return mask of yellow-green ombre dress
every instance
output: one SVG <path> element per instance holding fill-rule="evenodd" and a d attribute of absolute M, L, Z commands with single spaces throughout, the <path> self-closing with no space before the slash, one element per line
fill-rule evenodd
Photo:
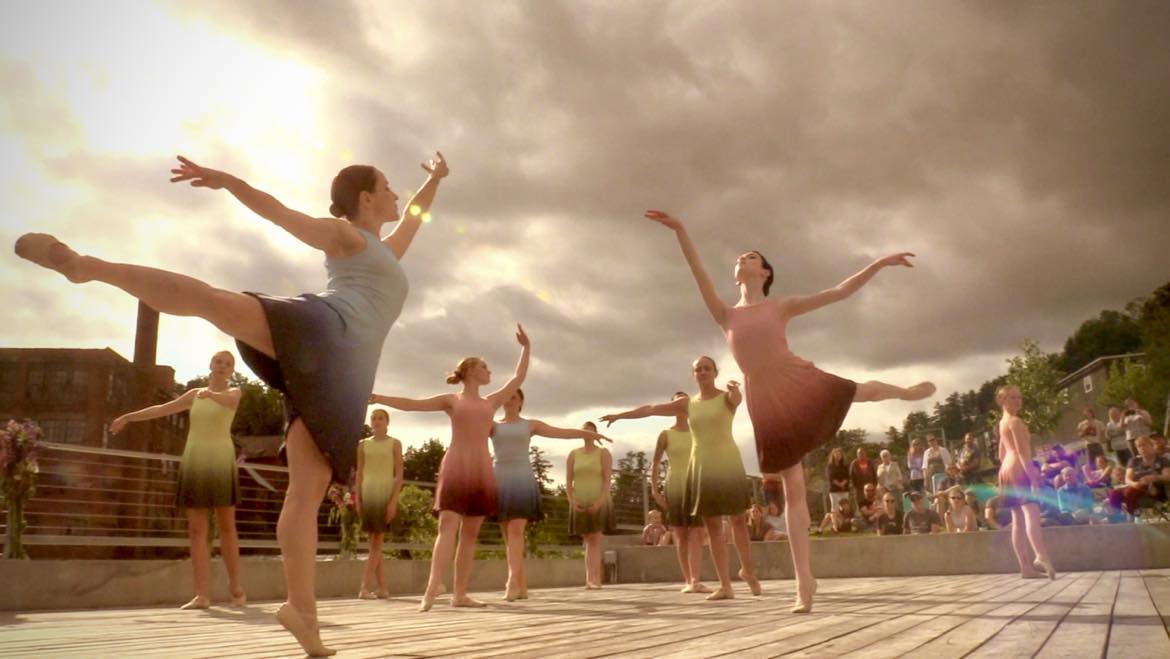
<path fill-rule="evenodd" d="M 230 435 L 230 429 L 235 413 L 235 409 L 224 406 L 209 398 L 195 397 L 189 412 L 190 421 L 188 434 L 179 470 L 176 503 L 179 508 L 212 508 L 238 505 L 240 497 L 235 448 Z"/>
<path fill-rule="evenodd" d="M 690 430 L 682 431 L 668 429 L 664 431 L 666 438 L 666 452 L 668 463 L 665 491 L 667 503 L 667 525 L 674 527 L 701 526 L 703 522 L 686 509 L 686 500 L 687 477 L 693 446 L 693 441 Z"/>
<path fill-rule="evenodd" d="M 587 451 L 583 448 L 574 449 L 571 454 L 574 461 L 573 473 L 574 495 L 578 505 L 587 507 L 602 499 L 603 503 L 596 512 L 581 512 L 571 509 L 570 516 L 569 534 L 582 536 L 594 533 L 611 531 L 613 527 L 613 508 L 608 488 L 603 489 L 602 448 L 594 447 L 593 451 Z"/>
<path fill-rule="evenodd" d="M 376 438 L 371 437 L 361 440 L 358 449 L 361 453 L 363 466 L 361 492 L 363 528 L 369 533 L 383 533 L 387 530 L 386 513 L 395 484 L 395 457 L 397 448 L 400 444 L 398 439 L 391 437 Z"/>
<path fill-rule="evenodd" d="M 734 413 L 727 405 L 725 391 L 705 401 L 696 395 L 688 403 L 689 420 L 693 443 L 686 484 L 686 510 L 696 516 L 702 517 L 743 514 L 751 505 L 751 486 L 747 479 L 740 452 L 733 439 L 732 428 Z"/>

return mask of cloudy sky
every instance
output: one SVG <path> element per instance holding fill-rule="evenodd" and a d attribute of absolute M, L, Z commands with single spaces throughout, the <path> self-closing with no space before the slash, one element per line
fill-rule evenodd
<path fill-rule="evenodd" d="M 733 259 L 741 250 L 760 249 L 776 266 L 775 294 L 805 293 L 834 285 L 880 255 L 903 250 L 918 253 L 917 268 L 885 271 L 855 297 L 792 323 L 790 342 L 797 353 L 842 376 L 910 383 L 932 378 L 943 393 L 973 387 L 996 374 L 1026 336 L 1055 351 L 1081 321 L 1165 283 L 1170 239 L 1170 6 L 1157 2 L 1012 3 L 716 2 L 337 2 L 9 2 L 0 11 L 0 235 L 8 244 L 26 230 L 51 231 L 86 253 L 182 271 L 224 288 L 293 295 L 323 287 L 322 257 L 219 193 L 168 184 L 174 153 L 232 172 L 306 213 L 327 216 L 329 179 L 353 162 L 376 164 L 407 195 L 424 179 L 418 163 L 440 148 L 452 167 L 433 212 L 404 261 L 412 293 L 384 348 L 376 391 L 421 396 L 450 391 L 442 377 L 463 355 L 484 355 L 502 383 L 517 357 L 513 323 L 523 321 L 535 345 L 526 413 L 564 426 L 691 388 L 688 363 L 700 353 L 716 356 L 726 377 L 738 377 L 718 328 L 709 320 L 670 232 L 640 218 L 644 208 L 664 208 L 685 219 L 723 296 L 734 300 Z M 75 286 L 11 257 L 0 260 L 3 346 L 110 347 L 130 357 L 135 301 L 101 284 Z M 158 356 L 184 379 L 203 373 L 209 355 L 230 340 L 200 320 L 164 318 Z M 857 405 L 845 423 L 877 432 L 927 403 Z M 443 415 L 394 414 L 393 432 L 411 444 L 447 434 Z M 659 421 L 615 425 L 616 452 L 652 448 Z M 736 431 L 749 471 L 757 469 L 746 411 L 740 411 Z M 547 440 L 559 468 L 570 443 Z"/>

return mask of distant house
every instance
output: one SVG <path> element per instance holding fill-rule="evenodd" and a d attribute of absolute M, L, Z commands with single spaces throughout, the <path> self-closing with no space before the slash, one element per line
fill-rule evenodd
<path fill-rule="evenodd" d="M 1146 353 L 1139 352 L 1100 357 L 1063 378 L 1057 385 L 1068 392 L 1069 405 L 1062 414 L 1051 436 L 1058 441 L 1067 442 L 1077 439 L 1077 426 L 1083 418 L 1083 409 L 1088 408 L 1094 409 L 1098 418 L 1103 422 L 1107 421 L 1107 408 L 1099 403 L 1097 399 L 1104 387 L 1111 366 L 1115 363 L 1121 364 L 1126 360 L 1142 361 Z"/>

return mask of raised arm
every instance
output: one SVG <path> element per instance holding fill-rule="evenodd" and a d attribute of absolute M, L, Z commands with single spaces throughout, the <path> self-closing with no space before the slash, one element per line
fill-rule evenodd
<path fill-rule="evenodd" d="M 516 338 L 522 349 L 513 377 L 502 387 L 488 396 L 487 399 L 493 407 L 497 408 L 510 398 L 522 384 L 526 377 L 530 359 L 530 340 L 521 326 L 517 324 Z"/>
<path fill-rule="evenodd" d="M 115 434 L 120 433 L 128 423 L 148 420 L 167 416 L 189 410 L 200 390 L 193 389 L 168 402 L 124 414 L 114 419 L 110 425 L 110 433 Z"/>
<path fill-rule="evenodd" d="M 899 253 L 879 259 L 834 287 L 811 295 L 788 297 L 783 302 L 788 310 L 788 314 L 792 316 L 807 313 L 832 303 L 838 302 L 850 296 L 866 284 L 883 268 L 898 265 L 908 267 L 913 267 L 909 260 L 915 254 L 909 253 Z"/>
<path fill-rule="evenodd" d="M 423 216 L 428 213 L 434 199 L 440 180 L 448 175 L 449 171 L 442 153 L 436 151 L 436 158 L 420 166 L 428 173 L 427 179 L 411 198 L 402 210 L 400 221 L 395 229 L 383 241 L 394 253 L 397 259 L 401 260 L 411 244 L 423 220 Z"/>
<path fill-rule="evenodd" d="M 402 397 L 396 397 L 371 394 L 369 404 L 380 404 L 404 411 L 427 412 L 449 411 L 452 407 L 454 399 L 454 394 L 443 394 L 424 399 L 414 399 Z"/>
<path fill-rule="evenodd" d="M 557 427 L 538 420 L 530 420 L 529 424 L 530 434 L 551 438 L 566 439 L 591 439 L 597 442 L 603 441 L 612 442 L 612 439 L 600 433 L 586 429 L 573 429 Z"/>
<path fill-rule="evenodd" d="M 616 420 L 643 418 L 650 416 L 676 416 L 686 411 L 689 400 L 685 398 L 679 398 L 667 403 L 652 405 L 645 405 L 623 412 L 601 416 L 598 420 L 606 422 L 608 428 Z"/>
<path fill-rule="evenodd" d="M 364 246 L 364 239 L 347 221 L 335 218 L 315 218 L 287 207 L 271 195 L 252 187 L 241 179 L 221 171 L 203 167 L 182 156 L 178 156 L 180 166 L 172 170 L 171 182 L 190 181 L 192 186 L 213 189 L 226 189 L 243 204 L 255 213 L 283 229 L 302 242 L 329 255 L 345 255 L 355 253 Z"/>
<path fill-rule="evenodd" d="M 726 303 L 719 297 L 715 288 L 701 261 L 700 257 L 682 222 L 667 213 L 656 210 L 648 210 L 645 214 L 646 218 L 659 223 L 673 230 L 704 301 L 712 317 L 720 327 L 726 329 L 728 310 Z"/>
<path fill-rule="evenodd" d="M 727 390 L 727 394 L 725 398 L 728 408 L 733 412 L 736 410 L 742 401 L 743 396 L 739 382 L 730 379 L 726 384 Z"/>

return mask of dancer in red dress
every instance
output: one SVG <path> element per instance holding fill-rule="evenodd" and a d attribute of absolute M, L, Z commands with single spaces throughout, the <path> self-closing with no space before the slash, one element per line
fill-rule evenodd
<path fill-rule="evenodd" d="M 894 399 L 919 400 L 934 394 L 935 386 L 927 381 L 907 388 L 876 381 L 857 383 L 820 371 L 813 364 L 794 355 L 787 345 L 786 330 L 789 319 L 849 297 L 886 266 L 912 267 L 905 252 L 879 259 L 837 286 L 814 294 L 767 299 L 774 277 L 772 267 L 758 251 L 747 252 L 738 257 L 734 274 L 740 289 L 740 301 L 732 307 L 720 299 L 682 222 L 662 211 L 650 210 L 644 216 L 674 231 L 710 314 L 724 331 L 732 354 L 744 375 L 746 405 L 753 424 L 760 467 L 764 479 L 783 481 L 798 596 L 793 613 L 810 613 L 816 585 L 809 562 L 809 518 L 801 460 L 806 453 L 835 436 L 852 403 Z"/>
<path fill-rule="evenodd" d="M 485 397 L 480 397 L 479 388 L 491 381 L 491 372 L 484 360 L 478 357 L 466 357 L 447 379 L 448 384 L 463 384 L 461 394 L 445 394 L 421 400 L 372 394 L 369 401 L 405 411 L 444 411 L 451 419 L 452 439 L 439 470 L 434 509 L 439 518 L 438 535 L 435 542 L 428 585 L 419 610 L 428 611 L 442 590 L 447 566 L 455 556 L 452 607 L 483 607 L 484 603 L 467 595 L 477 536 L 485 517 L 496 515 L 498 507 L 497 488 L 488 443 L 495 412 L 522 386 L 529 365 L 530 343 L 522 328 L 518 324 L 516 336 L 522 350 L 514 376 L 500 389 Z"/>

